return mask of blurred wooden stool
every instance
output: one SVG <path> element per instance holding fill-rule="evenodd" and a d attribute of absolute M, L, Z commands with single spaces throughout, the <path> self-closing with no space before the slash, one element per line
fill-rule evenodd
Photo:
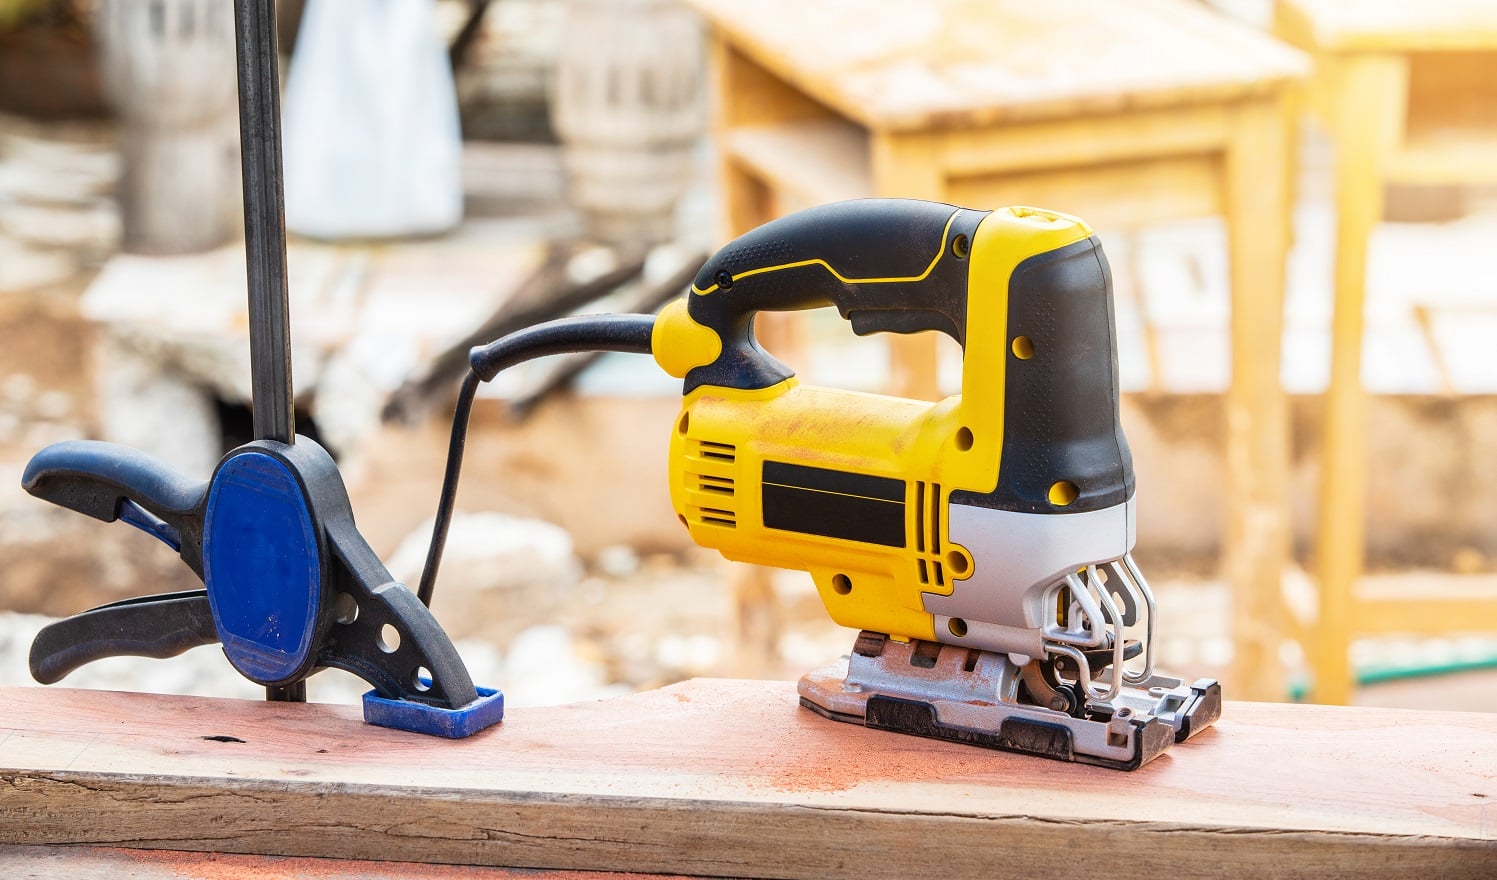
<path fill-rule="evenodd" d="M 1291 168 L 1291 91 L 1309 68 L 1300 53 L 1185 0 L 1063 0 L 1040 4 L 1016 0 L 839 3 L 832 0 L 688 0 L 710 22 L 717 93 L 715 126 L 729 235 L 736 235 L 789 210 L 833 200 L 877 195 L 933 199 L 976 208 L 1028 204 L 1071 213 L 1104 230 L 1214 212 L 1226 216 L 1230 249 L 1232 380 L 1228 401 L 1227 568 L 1233 589 L 1237 664 L 1230 695 L 1238 699 L 1272 699 L 1282 696 L 1280 583 L 1287 552 L 1288 422 L 1279 373 Z M 938 397 L 934 335 L 891 338 L 893 394 L 930 399 Z"/>
<path fill-rule="evenodd" d="M 1318 702 L 1346 703 L 1354 682 L 1347 648 L 1355 635 L 1397 632 L 1431 635 L 1472 629 L 1497 630 L 1497 594 L 1466 590 L 1356 598 L 1354 592 L 1364 553 L 1366 485 L 1368 474 L 1366 395 L 1361 378 L 1367 240 L 1382 214 L 1384 184 L 1497 184 L 1497 5 L 1487 0 L 1372 0 L 1353 4 L 1335 0 L 1278 0 L 1275 29 L 1281 37 L 1311 52 L 1316 66 L 1309 93 L 1312 110 L 1325 122 L 1335 146 L 1337 221 L 1331 366 L 1321 453 L 1317 563 L 1320 584 L 1318 620 L 1301 636 L 1314 676 L 1311 697 Z"/>

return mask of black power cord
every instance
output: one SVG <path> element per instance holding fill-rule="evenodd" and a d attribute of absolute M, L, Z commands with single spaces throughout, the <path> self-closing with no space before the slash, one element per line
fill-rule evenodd
<path fill-rule="evenodd" d="M 513 332 L 487 345 L 474 347 L 469 353 L 470 370 L 461 387 L 454 414 L 446 467 L 431 539 L 417 594 L 424 605 L 430 605 L 453 511 L 473 402 L 479 384 L 489 381 L 509 367 L 543 356 L 590 351 L 612 351 L 650 355 L 655 316 L 646 314 L 605 314 L 558 319 Z"/>

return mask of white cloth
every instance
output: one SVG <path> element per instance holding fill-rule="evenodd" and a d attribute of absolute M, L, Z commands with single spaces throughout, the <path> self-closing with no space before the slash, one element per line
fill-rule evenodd
<path fill-rule="evenodd" d="M 286 226 L 298 234 L 327 239 L 435 234 L 456 226 L 462 216 L 461 135 L 454 84 L 446 50 L 436 31 L 434 0 L 308 0 L 288 76 L 283 117 Z"/>

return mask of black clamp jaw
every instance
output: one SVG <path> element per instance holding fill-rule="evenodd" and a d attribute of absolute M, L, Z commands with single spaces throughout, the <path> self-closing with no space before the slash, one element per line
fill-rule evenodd
<path fill-rule="evenodd" d="M 83 664 L 108 656 L 127 655 L 167 658 L 202 644 L 220 643 L 232 666 L 247 678 L 268 688 L 296 689 L 321 667 L 336 667 L 355 674 L 374 686 L 364 697 L 364 720 L 373 724 L 446 737 L 465 737 L 502 720 L 503 695 L 475 685 L 452 642 L 416 594 L 393 578 L 357 530 L 342 478 L 326 450 L 301 436 L 294 446 L 264 439 L 234 449 L 222 459 L 208 482 L 192 481 L 153 458 L 128 447 L 93 440 L 53 444 L 33 457 L 23 475 L 23 487 L 32 495 L 107 522 L 124 520 L 171 546 L 206 585 L 202 590 L 135 598 L 98 607 L 49 625 L 36 636 L 29 661 L 35 679 L 52 684 Z"/>

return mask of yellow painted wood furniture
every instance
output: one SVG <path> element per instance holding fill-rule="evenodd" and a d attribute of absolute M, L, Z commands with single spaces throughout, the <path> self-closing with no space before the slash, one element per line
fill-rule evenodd
<path fill-rule="evenodd" d="M 1053 0 L 965 0 L 837 2 L 833 0 L 688 0 L 710 22 L 717 93 L 715 126 L 729 235 L 738 234 L 776 215 L 814 203 L 871 195 L 927 198 L 980 208 L 1027 203 L 1075 214 L 1103 230 L 1192 215 L 1219 213 L 1226 217 L 1230 252 L 1232 381 L 1228 397 L 1227 567 L 1234 590 L 1235 671 L 1230 682 L 1233 698 L 1276 699 L 1282 694 L 1279 591 L 1287 550 L 1288 413 L 1278 377 L 1290 180 L 1291 92 L 1309 67 L 1300 53 L 1185 0 Z M 893 392 L 932 400 L 937 393 L 934 334 L 893 340 Z"/>
<path fill-rule="evenodd" d="M 1314 677 L 1311 698 L 1323 702 L 1346 703 L 1354 683 L 1347 649 L 1354 636 L 1396 632 L 1430 635 L 1470 628 L 1497 629 L 1497 595 L 1478 589 L 1362 596 L 1356 589 L 1364 552 L 1366 483 L 1368 478 L 1366 393 L 1361 380 L 1364 293 L 1369 235 L 1383 213 L 1383 184 L 1497 183 L 1497 4 L 1487 0 L 1280 0 L 1276 9 L 1276 33 L 1312 54 L 1315 69 L 1309 92 L 1310 107 L 1325 123 L 1336 150 L 1335 195 L 1337 218 L 1331 373 L 1325 408 L 1316 563 L 1320 582 L 1318 619 L 1303 639 Z"/>

